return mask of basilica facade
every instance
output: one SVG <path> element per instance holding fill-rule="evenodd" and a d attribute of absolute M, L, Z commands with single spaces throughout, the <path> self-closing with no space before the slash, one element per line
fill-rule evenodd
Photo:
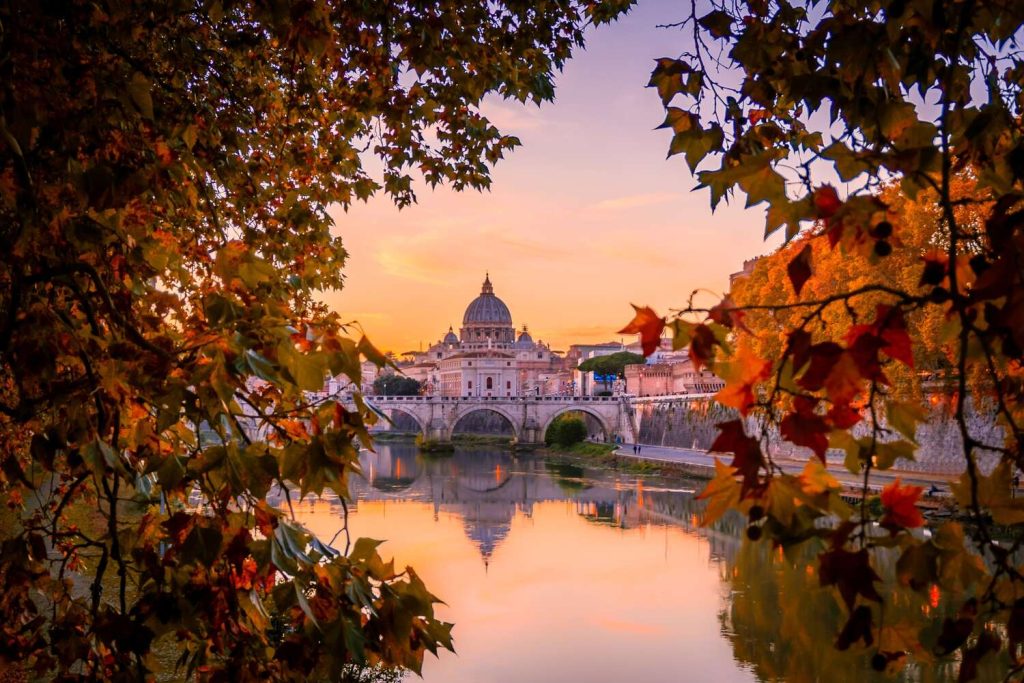
<path fill-rule="evenodd" d="M 458 335 L 451 326 L 446 335 L 424 351 L 407 352 L 402 369 L 406 374 L 422 381 L 426 392 L 444 396 L 507 397 L 542 394 L 545 381 L 563 369 L 564 360 L 546 344 L 532 339 L 525 325 L 517 335 L 509 308 L 494 292 L 494 288 L 487 275 L 478 296 L 467 306 Z"/>

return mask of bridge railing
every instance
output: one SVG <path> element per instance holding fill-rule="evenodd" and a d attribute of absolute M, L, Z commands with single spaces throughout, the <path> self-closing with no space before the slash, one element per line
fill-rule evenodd
<path fill-rule="evenodd" d="M 622 399 L 617 396 L 473 396 L 391 396 L 369 395 L 366 398 L 374 402 L 440 402 L 444 403 L 451 402 L 539 402 L 583 403 L 600 402 L 616 402 Z"/>

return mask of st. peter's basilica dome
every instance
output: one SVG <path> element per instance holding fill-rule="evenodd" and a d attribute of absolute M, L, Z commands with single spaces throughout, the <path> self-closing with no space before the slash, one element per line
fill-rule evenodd
<path fill-rule="evenodd" d="M 505 303 L 493 293 L 493 288 L 488 275 L 484 282 L 480 295 L 470 303 L 464 314 L 463 325 L 475 325 L 479 324 L 496 325 L 512 325 L 512 318 L 509 310 Z"/>

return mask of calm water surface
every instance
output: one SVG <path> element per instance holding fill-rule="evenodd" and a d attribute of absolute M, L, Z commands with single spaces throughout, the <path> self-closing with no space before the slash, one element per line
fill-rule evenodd
<path fill-rule="evenodd" d="M 353 479 L 352 534 L 386 540 L 381 555 L 415 567 L 429 588 L 448 604 L 437 608 L 441 619 L 453 622 L 457 654 L 443 652 L 438 660 L 427 655 L 423 679 L 429 683 L 515 683 L 585 681 L 589 683 L 790 680 L 857 681 L 869 679 L 867 666 L 831 648 L 841 614 L 836 610 L 803 614 L 781 606 L 820 588 L 802 566 L 783 570 L 767 567 L 738 541 L 741 530 L 701 530 L 692 490 L 701 485 L 683 480 L 658 483 L 612 472 L 595 471 L 493 449 L 460 449 L 450 458 L 424 458 L 410 445 L 392 443 L 362 457 L 365 479 Z M 321 499 L 295 507 L 303 522 L 322 537 L 331 538 L 339 527 L 341 510 L 337 501 Z M 933 671 L 914 680 L 942 680 Z"/>

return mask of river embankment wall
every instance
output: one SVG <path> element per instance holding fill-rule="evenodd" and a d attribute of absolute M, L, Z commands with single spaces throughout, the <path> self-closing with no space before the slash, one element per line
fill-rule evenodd
<path fill-rule="evenodd" d="M 718 433 L 716 424 L 737 418 L 736 411 L 720 405 L 709 397 L 689 397 L 681 396 L 654 400 L 634 399 L 633 408 L 636 414 L 637 436 L 640 444 L 706 450 L 710 449 Z M 952 409 L 953 402 L 948 395 L 930 394 L 923 400 L 929 417 L 918 426 L 915 438 L 919 446 L 914 460 L 898 459 L 895 468 L 911 471 L 955 475 L 965 471 L 961 434 Z M 1002 446 L 1004 438 L 1003 430 L 997 423 L 993 411 L 977 409 L 968 403 L 967 422 L 972 437 L 984 443 Z M 773 430 L 769 432 L 768 447 L 773 457 L 806 458 L 812 451 L 785 441 Z M 977 457 L 982 470 L 988 472 L 998 460 L 998 456 L 990 452 L 979 452 Z M 830 463 L 842 465 L 846 452 L 832 449 L 826 455 Z M 869 426 L 863 422 L 854 428 L 854 436 L 870 434 Z M 749 420 L 747 432 L 753 434 L 759 431 L 756 422 Z"/>

